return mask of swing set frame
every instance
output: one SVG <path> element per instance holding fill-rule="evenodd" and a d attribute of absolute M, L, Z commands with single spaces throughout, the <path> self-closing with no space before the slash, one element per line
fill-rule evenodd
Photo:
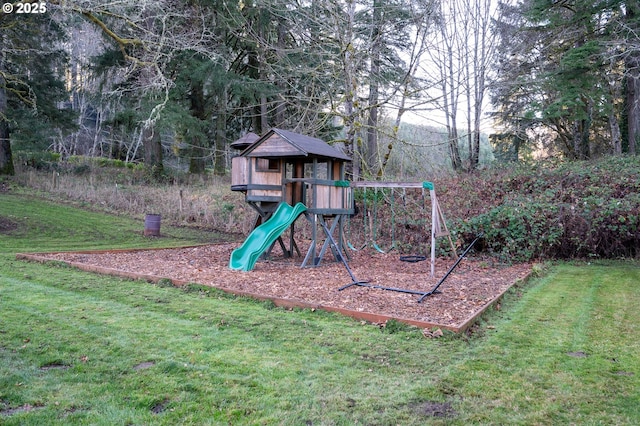
<path fill-rule="evenodd" d="M 474 241 L 465 249 L 461 256 L 458 256 L 439 204 L 436 195 L 433 183 L 429 182 L 416 183 L 414 182 L 353 182 L 352 186 L 356 188 L 403 188 L 422 188 L 424 199 L 424 190 L 428 188 L 431 199 L 431 277 L 435 276 L 435 244 L 436 238 L 440 237 L 447 236 L 451 245 L 452 252 L 456 258 L 456 261 L 447 272 L 430 291 L 421 291 L 402 288 L 390 287 L 372 284 L 368 281 L 363 281 L 356 278 L 344 257 L 340 256 L 340 258 L 351 278 L 351 282 L 339 288 L 338 292 L 353 286 L 365 287 L 411 294 L 415 294 L 421 296 L 417 303 L 421 303 L 425 298 L 434 294 L 441 293 L 438 289 L 449 276 L 467 254 L 482 235 L 478 235 Z M 337 250 L 338 246 L 325 224 L 321 224 L 324 230 L 330 244 Z M 372 244 L 376 250 L 382 251 L 377 245 L 374 238 Z"/>
<path fill-rule="evenodd" d="M 434 185 L 430 182 L 392 182 L 360 181 L 350 183 L 353 188 L 387 188 L 421 188 L 424 196 L 424 191 L 429 190 L 431 201 L 432 218 L 431 227 L 431 278 L 435 276 L 435 242 L 438 237 L 447 236 L 456 261 L 434 287 L 429 291 L 423 291 L 383 286 L 371 284 L 369 280 L 361 280 L 357 279 L 340 249 L 339 245 L 333 237 L 333 229 L 330 229 L 324 221 L 319 222 L 327 238 L 325 244 L 329 246 L 338 260 L 342 262 L 351 278 L 351 282 L 339 288 L 338 292 L 354 286 L 358 286 L 417 295 L 421 296 L 417 302 L 421 304 L 426 297 L 440 293 L 439 288 L 467 254 L 482 235 L 477 236 L 475 240 L 465 249 L 461 256 L 457 256 L 456 250 L 447 228 L 445 219 L 436 197 Z M 376 243 L 371 229 L 372 245 L 376 250 L 383 252 Z M 347 242 L 348 247 L 353 246 Z M 369 244 L 365 243 L 364 247 Z"/>
<path fill-rule="evenodd" d="M 421 189 L 423 194 L 423 200 L 425 197 L 425 191 L 428 190 L 431 202 L 431 233 L 430 237 L 431 277 L 435 276 L 435 254 L 436 238 L 447 236 L 454 258 L 458 259 L 455 246 L 452 240 L 443 214 L 438 202 L 433 182 L 394 182 L 372 181 L 359 181 L 349 183 L 352 188 L 362 188 L 366 192 L 367 188 L 372 188 L 377 192 L 378 189 L 408 189 L 412 188 Z M 374 249 L 382 253 L 386 253 L 376 242 L 375 234 L 376 230 L 375 226 L 377 211 L 377 194 L 374 198 L 373 217 L 369 216 L 368 221 L 369 221 L 370 237 L 360 249 L 364 248 L 370 244 Z M 366 222 L 369 211 L 366 210 L 366 195 L 363 204 L 365 210 L 363 213 Z M 388 251 L 395 249 L 394 230 L 392 226 L 392 246 Z M 392 223 L 394 217 L 393 200 L 393 196 L 391 199 L 391 207 Z M 346 245 L 353 250 L 358 250 L 348 240 Z"/>

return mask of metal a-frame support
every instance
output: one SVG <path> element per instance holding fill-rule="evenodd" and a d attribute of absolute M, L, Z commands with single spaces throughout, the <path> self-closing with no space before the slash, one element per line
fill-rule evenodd
<path fill-rule="evenodd" d="M 305 212 L 305 215 L 312 225 L 312 239 L 311 243 L 301 267 L 310 266 L 319 266 L 328 249 L 330 249 L 335 259 L 338 261 L 342 260 L 345 252 L 341 244 L 337 244 L 333 236 L 337 229 L 339 234 L 338 241 L 343 241 L 342 230 L 343 214 L 333 216 L 333 220 L 330 227 L 326 224 L 326 219 L 324 215 Z M 317 227 L 319 224 L 322 228 L 326 237 L 317 257 L 316 255 L 318 236 Z"/>
<path fill-rule="evenodd" d="M 338 290 L 341 291 L 354 285 L 397 292 L 419 295 L 421 296 L 417 303 L 422 303 L 425 298 L 434 294 L 440 293 L 439 288 L 464 258 L 478 240 L 483 237 L 480 233 L 465 250 L 455 263 L 431 290 L 426 292 L 417 290 L 406 289 L 374 285 L 370 284 L 369 281 L 361 281 L 357 280 L 345 260 L 343 262 L 352 279 L 352 283 L 346 285 L 339 288 Z"/>
<path fill-rule="evenodd" d="M 447 272 L 439 281 L 429 292 L 425 292 L 422 296 L 417 302 L 420 303 L 427 297 L 434 294 L 441 293 L 437 290 L 440 286 L 448 277 L 458 265 L 465 257 L 466 255 L 480 238 L 482 238 L 483 234 L 479 234 L 465 250 L 462 254 L 457 260 L 450 268 Z"/>
<path fill-rule="evenodd" d="M 347 261 L 343 255 L 344 251 L 336 242 L 332 235 L 332 231 L 329 229 L 324 221 L 321 221 L 320 224 L 324 231 L 327 238 L 325 242 L 330 244 L 335 255 L 337 252 L 337 259 L 342 262 L 351 278 L 352 282 L 340 288 L 339 290 L 342 290 L 351 286 L 355 285 L 364 286 L 368 286 L 369 281 L 362 281 L 357 279 L 352 271 L 349 266 Z"/>
<path fill-rule="evenodd" d="M 435 258 L 436 240 L 438 237 L 447 236 L 455 259 L 457 257 L 456 248 L 451 238 L 449 230 L 447 229 L 446 222 L 438 201 L 436 195 L 433 183 L 429 182 L 423 182 L 423 190 L 428 188 L 431 201 L 432 220 L 431 223 L 431 267 L 430 271 L 432 279 L 435 275 Z"/>

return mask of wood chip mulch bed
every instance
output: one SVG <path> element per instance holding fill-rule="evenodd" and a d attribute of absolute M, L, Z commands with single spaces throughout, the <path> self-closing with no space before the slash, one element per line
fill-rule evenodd
<path fill-rule="evenodd" d="M 440 292 L 427 297 L 419 304 L 420 295 L 356 286 L 352 286 L 342 291 L 337 290 L 352 281 L 342 262 L 334 262 L 331 254 L 325 256 L 320 267 L 300 268 L 303 258 L 284 259 L 277 247 L 270 260 L 258 262 L 254 270 L 249 272 L 233 271 L 228 268 L 230 254 L 239 244 L 224 243 L 193 247 L 144 250 L 20 254 L 17 258 L 40 261 L 58 260 L 85 270 L 153 281 L 157 281 L 163 278 L 170 279 L 177 285 L 196 283 L 214 287 L 237 294 L 272 300 L 279 306 L 312 308 L 339 312 L 363 320 L 380 323 L 393 319 L 425 328 L 437 327 L 459 332 L 466 330 L 488 308 L 494 303 L 515 283 L 529 276 L 531 264 L 501 265 L 489 259 L 465 258 L 440 286 Z M 413 263 L 401 261 L 398 252 L 382 254 L 369 248 L 355 252 L 349 250 L 349 265 L 356 278 L 361 281 L 369 280 L 372 285 L 428 292 L 435 286 L 455 262 L 453 258 L 440 258 L 436 260 L 435 277 L 430 277 L 430 260 Z"/>

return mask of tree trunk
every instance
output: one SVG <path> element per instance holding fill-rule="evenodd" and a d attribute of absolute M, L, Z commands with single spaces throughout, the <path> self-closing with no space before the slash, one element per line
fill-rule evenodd
<path fill-rule="evenodd" d="M 450 95 L 452 99 L 451 106 L 446 108 L 450 108 L 449 112 L 447 115 L 447 124 L 449 140 L 449 149 L 452 166 L 455 171 L 462 171 L 462 163 L 458 145 L 459 139 L 457 125 L 457 113 L 455 109 L 458 103 L 454 101 L 454 91 L 452 88 Z"/>
<path fill-rule="evenodd" d="M 189 172 L 193 174 L 203 174 L 206 169 L 206 165 L 205 158 L 207 157 L 206 149 L 207 141 L 202 139 L 202 132 L 196 130 L 191 134 L 195 135 L 191 139 L 192 148 L 190 150 Z M 198 123 L 204 123 L 207 119 L 203 82 L 199 80 L 192 80 L 189 97 L 190 101 L 190 114 L 198 120 Z"/>
<path fill-rule="evenodd" d="M 442 81 L 443 92 L 444 108 L 446 119 L 446 124 L 448 139 L 448 145 L 452 168 L 456 171 L 460 171 L 462 168 L 462 164 L 458 144 L 457 117 L 456 110 L 448 104 L 448 96 L 452 96 L 452 105 L 455 105 L 454 91 L 451 89 L 451 93 L 447 93 L 446 82 Z"/>
<path fill-rule="evenodd" d="M 15 171 L 13 163 L 12 153 L 10 139 L 10 134 L 8 122 L 6 118 L 7 108 L 7 103 L 6 82 L 4 78 L 4 52 L 0 52 L 0 175 L 14 175 Z"/>
<path fill-rule="evenodd" d="M 476 69 L 471 69 L 470 62 L 470 58 L 473 53 L 474 52 L 470 51 L 463 55 L 462 59 L 464 73 L 466 105 L 467 107 L 466 115 L 467 133 L 466 137 L 467 139 L 469 165 L 468 170 L 472 171 L 476 168 L 476 164 L 474 162 L 473 153 L 475 152 L 473 144 L 474 142 L 474 137 L 472 127 L 472 123 L 474 114 L 472 112 L 472 104 L 474 101 L 472 94 L 472 86 L 471 82 L 475 78 L 476 74 L 475 75 Z"/>
<path fill-rule="evenodd" d="M 345 137 L 345 146 L 347 155 L 351 157 L 352 161 L 349 165 L 351 169 L 346 171 L 354 182 L 360 179 L 360 165 L 359 144 L 357 140 L 357 132 L 360 124 L 357 120 L 359 113 L 355 105 L 358 88 L 358 84 L 356 76 L 356 70 L 355 47 L 353 43 L 353 30 L 355 23 L 355 1 L 349 1 L 347 5 L 347 11 L 346 16 L 347 20 L 343 44 L 343 69 L 345 80 L 344 119 Z"/>
<path fill-rule="evenodd" d="M 284 19 L 280 18 L 278 21 L 277 32 L 278 36 L 277 43 L 277 53 L 278 57 L 281 57 L 286 49 L 286 38 L 288 29 Z M 286 105 L 283 97 L 282 96 L 276 101 L 274 127 L 283 128 L 286 126 Z M 286 93 L 287 89 L 286 82 L 283 77 L 277 78 L 274 83 L 277 88 L 279 93 L 282 94 Z"/>
<path fill-rule="evenodd" d="M 615 113 L 612 108 L 608 118 L 610 129 L 610 134 L 612 142 L 613 148 L 613 153 L 616 155 L 622 155 L 622 140 L 620 128 L 618 120 Z"/>
<path fill-rule="evenodd" d="M 380 67 L 381 33 L 380 26 L 382 25 L 381 18 L 381 6 L 378 0 L 374 0 L 373 4 L 371 36 L 371 60 L 369 79 L 369 94 L 368 105 L 369 111 L 367 125 L 367 140 L 366 144 L 367 148 L 366 163 L 368 171 L 371 175 L 377 174 L 378 152 L 378 106 Z"/>
<path fill-rule="evenodd" d="M 640 133 L 640 53 L 633 48 L 625 60 L 626 90 L 626 101 L 628 128 L 627 126 L 628 136 L 628 152 L 632 155 L 636 155 L 636 146 Z M 630 28 L 635 29 L 636 25 L 635 21 L 638 13 L 638 6 L 637 2 L 628 2 L 626 9 L 626 13 L 625 20 Z"/>
<path fill-rule="evenodd" d="M 591 158 L 590 134 L 592 125 L 593 107 L 593 103 L 590 99 L 585 99 L 584 102 L 586 107 L 587 113 L 587 118 L 582 121 L 582 127 L 580 159 L 585 160 Z"/>
<path fill-rule="evenodd" d="M 446 123 L 450 156 L 452 166 L 455 171 L 462 171 L 462 164 L 458 145 L 459 139 L 457 125 L 457 111 L 459 106 L 458 99 L 460 87 L 460 77 L 456 68 L 457 60 L 454 60 L 458 52 L 454 55 L 454 47 L 449 37 L 447 24 L 443 24 L 441 28 L 445 51 L 443 53 L 444 62 L 440 64 L 442 83 L 442 91 L 444 103 L 444 110 L 446 118 Z M 454 9 L 453 14 L 456 14 Z"/>
<path fill-rule="evenodd" d="M 0 120 L 0 175 L 14 175 L 15 173 L 13 162 L 10 140 L 10 136 L 8 124 L 5 120 Z M 3 95 L 4 89 L 0 89 L 0 99 Z M 0 114 L 4 113 L 0 105 Z"/>
<path fill-rule="evenodd" d="M 370 107 L 368 121 L 367 121 L 366 164 L 368 173 L 371 175 L 377 174 L 378 152 L 378 108 L 375 106 Z M 375 89 L 371 89 L 377 92 L 377 88 Z"/>
<path fill-rule="evenodd" d="M 459 139 L 457 130 L 455 126 L 448 128 L 450 158 L 452 163 L 452 166 L 455 171 L 462 171 L 462 163 L 458 146 L 458 141 Z"/>
<path fill-rule="evenodd" d="M 626 61 L 626 78 L 627 82 L 626 89 L 626 103 L 627 113 L 628 151 L 630 155 L 635 155 L 637 142 L 640 135 L 640 58 L 635 57 L 635 54 L 631 54 L 634 56 Z"/>
<path fill-rule="evenodd" d="M 163 173 L 163 157 L 161 139 L 159 134 L 153 126 L 154 125 L 144 126 L 142 133 L 142 138 L 144 154 L 144 161 L 146 169 L 151 172 L 151 176 L 155 179 L 159 179 Z"/>
<path fill-rule="evenodd" d="M 206 164 L 204 160 L 204 150 L 199 146 L 194 146 L 191 150 L 191 155 L 189 159 L 189 168 L 188 170 L 190 174 L 203 174 L 206 169 Z M 197 140 L 196 143 L 201 144 Z"/>
<path fill-rule="evenodd" d="M 590 158 L 590 143 L 589 136 L 591 125 L 591 120 L 587 119 L 577 120 L 573 123 L 572 130 L 572 137 L 571 158 L 579 160 L 586 160 Z"/>
<path fill-rule="evenodd" d="M 226 87 L 225 87 L 219 97 L 220 101 L 216 121 L 215 148 L 214 157 L 214 173 L 217 175 L 224 175 L 226 171 L 226 159 L 225 155 L 226 149 L 226 121 L 227 93 Z"/>
<path fill-rule="evenodd" d="M 262 102 L 258 102 L 252 109 L 252 114 L 251 119 L 252 123 L 252 127 L 254 131 L 257 135 L 261 135 L 267 128 L 263 128 L 262 113 Z M 253 51 L 249 52 L 248 59 L 249 77 L 257 81 L 260 79 L 260 66 L 257 52 Z M 260 98 L 262 99 L 262 95 Z"/>
<path fill-rule="evenodd" d="M 474 133 L 473 151 L 471 155 L 471 164 L 472 170 L 478 169 L 479 163 L 480 153 L 481 133 L 478 125 L 476 125 Z"/>
<path fill-rule="evenodd" d="M 446 81 L 442 80 L 444 108 L 446 119 L 446 124 L 448 139 L 448 145 L 452 167 L 456 171 L 462 171 L 462 164 L 458 145 L 457 114 L 456 110 L 457 106 L 455 92 L 452 87 L 449 94 L 447 91 L 447 86 Z M 451 96 L 451 104 L 449 104 L 449 96 Z M 451 73 L 448 77 L 452 78 Z"/>
<path fill-rule="evenodd" d="M 609 84 L 610 106 L 608 117 L 608 121 L 612 146 L 613 155 L 622 155 L 622 134 L 618 117 L 618 111 L 615 105 L 614 99 L 620 99 L 621 93 L 622 82 L 616 78 L 609 76 L 607 78 Z"/>

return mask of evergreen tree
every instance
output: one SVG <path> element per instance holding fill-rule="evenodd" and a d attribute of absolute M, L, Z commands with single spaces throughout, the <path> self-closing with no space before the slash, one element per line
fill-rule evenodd
<path fill-rule="evenodd" d="M 65 100 L 66 93 L 62 74 L 66 66 L 66 55 L 60 47 L 64 35 L 56 21 L 46 14 L 3 14 L 0 19 L 0 174 L 14 174 L 13 151 L 43 151 L 54 142 L 53 138 L 59 137 L 73 127 L 73 117 L 70 111 L 60 108 L 60 104 Z"/>
<path fill-rule="evenodd" d="M 639 68 L 634 63 L 636 53 L 637 37 L 629 28 L 635 24 L 634 2 L 572 0 L 553 2 L 538 0 L 527 0 L 514 4 L 503 2 L 504 18 L 497 26 L 501 39 L 498 77 L 493 92 L 493 101 L 500 108 L 496 115 L 512 137 L 506 139 L 521 142 L 533 133 L 546 136 L 546 147 L 560 153 L 569 159 L 584 159 L 604 153 L 618 153 L 622 151 L 621 140 L 626 134 L 633 135 L 640 120 L 640 111 L 632 109 L 639 104 L 640 90 L 636 93 L 635 86 L 640 80 L 634 72 Z M 628 131 L 621 129 L 619 124 L 624 115 L 622 93 L 627 88 L 626 116 L 630 117 Z M 634 151 L 633 144 L 629 144 L 629 153 Z"/>
<path fill-rule="evenodd" d="M 171 72 L 175 75 L 174 84 L 171 90 L 171 102 L 165 113 L 166 120 L 171 123 L 175 134 L 175 145 L 180 156 L 188 158 L 190 173 L 203 173 L 208 165 L 212 165 L 216 174 L 224 174 L 226 170 L 225 153 L 228 141 L 226 135 L 228 121 L 241 120 L 241 117 L 234 117 L 228 103 L 233 87 L 239 83 L 232 73 L 219 64 L 194 52 L 183 51 L 179 54 L 171 67 Z"/>

